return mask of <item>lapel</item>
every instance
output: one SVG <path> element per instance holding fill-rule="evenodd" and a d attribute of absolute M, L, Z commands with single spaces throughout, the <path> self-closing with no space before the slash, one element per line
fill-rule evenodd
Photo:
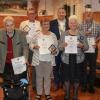
<path fill-rule="evenodd" d="M 17 49 L 16 46 L 18 42 L 18 35 L 16 34 L 16 30 L 14 30 L 14 35 L 12 39 L 13 47 L 13 54 L 15 54 Z"/>
<path fill-rule="evenodd" d="M 7 48 L 7 35 L 5 29 L 3 29 L 2 32 L 2 36 L 1 37 L 3 38 L 0 38 L 0 42 L 3 44 L 2 49 L 3 47 L 3 51 L 2 51 L 4 59 L 6 58 Z"/>
<path fill-rule="evenodd" d="M 5 30 L 3 28 L 2 35 L 3 33 L 2 37 L 3 36 L 1 41 L 0 42 L 2 42 L 2 44 L 7 45 L 7 34 Z"/>
<path fill-rule="evenodd" d="M 55 22 L 55 26 L 58 26 L 56 27 L 58 32 L 57 31 L 58 34 L 59 39 L 60 37 L 59 26 L 58 21 L 57 19 Z"/>
<path fill-rule="evenodd" d="M 14 35 L 12 39 L 13 47 L 13 54 L 15 58 L 18 50 L 17 45 L 19 43 L 19 39 L 17 30 L 14 30 Z"/>
<path fill-rule="evenodd" d="M 58 36 L 60 37 L 59 27 L 58 20 L 56 20 L 56 24 L 58 32 Z M 65 18 L 65 30 L 68 30 L 68 22 Z"/>
<path fill-rule="evenodd" d="M 65 30 L 68 30 L 68 21 L 66 19 L 65 26 Z"/>

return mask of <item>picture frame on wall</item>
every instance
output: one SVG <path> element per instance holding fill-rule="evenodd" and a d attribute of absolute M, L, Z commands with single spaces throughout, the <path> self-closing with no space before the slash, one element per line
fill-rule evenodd
<path fill-rule="evenodd" d="M 27 9 L 27 0 L 0 0 L 0 14 L 4 14 L 17 15 L 26 15 Z"/>

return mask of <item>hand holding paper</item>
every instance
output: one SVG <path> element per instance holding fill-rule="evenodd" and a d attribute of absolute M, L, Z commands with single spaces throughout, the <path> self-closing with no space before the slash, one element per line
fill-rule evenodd
<path fill-rule="evenodd" d="M 38 40 L 38 44 L 40 48 L 39 49 L 39 53 L 42 54 L 50 54 L 51 53 L 49 49 L 48 48 L 53 44 L 52 40 L 48 37 L 40 37 Z"/>
<path fill-rule="evenodd" d="M 67 47 L 68 44 L 66 43 L 62 43 L 60 47 L 63 48 Z"/>
<path fill-rule="evenodd" d="M 79 42 L 78 41 L 78 46 L 79 48 L 83 48 L 84 47 L 83 43 Z"/>
<path fill-rule="evenodd" d="M 41 47 L 37 45 L 33 45 L 33 49 L 39 49 Z"/>

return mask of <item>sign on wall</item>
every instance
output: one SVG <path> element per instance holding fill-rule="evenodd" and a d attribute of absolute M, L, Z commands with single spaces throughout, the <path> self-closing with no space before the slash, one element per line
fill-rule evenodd
<path fill-rule="evenodd" d="M 21 15 L 26 15 L 27 4 L 27 0 L 0 0 L 0 14 L 8 14 Z"/>

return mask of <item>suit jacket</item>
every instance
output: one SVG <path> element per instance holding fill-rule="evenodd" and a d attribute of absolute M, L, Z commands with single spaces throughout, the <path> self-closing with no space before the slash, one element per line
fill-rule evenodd
<path fill-rule="evenodd" d="M 50 24 L 50 31 L 54 33 L 55 33 L 56 37 L 57 35 L 57 40 L 61 39 L 60 38 L 60 34 L 59 30 L 58 21 L 59 20 L 55 19 L 51 21 Z M 68 24 L 68 19 L 66 17 L 66 30 L 68 30 L 69 29 Z"/>
<path fill-rule="evenodd" d="M 13 54 L 14 58 L 17 57 L 21 56 L 25 56 L 27 60 L 28 56 L 28 47 L 25 35 L 20 31 L 16 29 L 14 31 L 14 35 L 12 39 L 12 44 L 13 42 L 12 46 L 13 44 Z M 0 73 L 3 73 L 4 71 L 5 64 L 6 60 L 7 50 L 7 34 L 5 30 L 3 29 L 1 29 L 0 32 Z"/>

